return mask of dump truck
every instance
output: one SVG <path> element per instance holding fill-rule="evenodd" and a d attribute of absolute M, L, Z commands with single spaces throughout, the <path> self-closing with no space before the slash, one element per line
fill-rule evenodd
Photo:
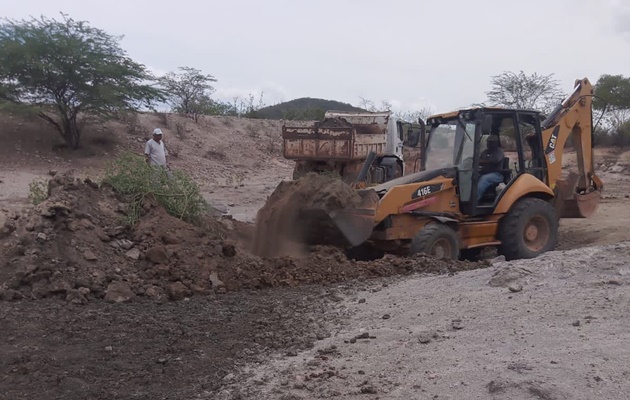
<path fill-rule="evenodd" d="M 424 122 L 420 118 L 416 124 L 400 120 L 390 112 L 349 112 L 329 110 L 324 114 L 324 119 L 305 126 L 297 124 L 291 125 L 282 125 L 283 151 L 285 158 L 296 162 L 292 179 L 298 179 L 308 172 L 333 172 L 339 175 L 346 183 L 353 184 L 361 181 L 366 186 L 383 183 L 402 176 L 419 167 L 421 141 L 424 136 Z"/>
<path fill-rule="evenodd" d="M 335 209 L 303 208 L 295 219 L 304 233 L 300 238 L 309 244 L 333 245 L 352 250 L 362 247 L 400 254 L 424 253 L 450 259 L 475 259 L 483 248 L 494 247 L 508 260 L 536 257 L 555 248 L 558 238 L 559 219 L 564 218 L 588 218 L 594 215 L 604 187 L 602 180 L 596 175 L 593 148 L 592 104 L 593 87 L 587 78 L 576 80 L 573 90 L 547 117 L 535 110 L 494 107 L 474 107 L 433 115 L 427 118 L 428 133 L 423 153 L 421 170 L 357 192 L 361 198 L 348 207 Z M 576 152 L 578 170 L 564 175 L 562 165 L 565 146 L 570 137 Z M 505 137 L 510 137 L 517 145 L 512 149 L 505 149 L 493 162 L 496 169 L 489 173 L 485 166 L 489 154 L 504 146 Z M 481 184 L 484 174 L 495 174 L 491 185 Z"/>

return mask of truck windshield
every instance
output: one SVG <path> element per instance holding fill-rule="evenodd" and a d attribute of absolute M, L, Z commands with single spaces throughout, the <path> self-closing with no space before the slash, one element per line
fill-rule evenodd
<path fill-rule="evenodd" d="M 429 133 L 426 153 L 426 163 L 425 165 L 427 170 L 452 167 L 456 166 L 461 169 L 472 169 L 472 159 L 474 152 L 474 135 L 476 126 L 474 122 L 466 122 L 453 118 L 437 125 L 432 126 Z"/>

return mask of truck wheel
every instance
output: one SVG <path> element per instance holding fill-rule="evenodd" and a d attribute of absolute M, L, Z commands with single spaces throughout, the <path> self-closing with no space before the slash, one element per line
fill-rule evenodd
<path fill-rule="evenodd" d="M 558 217 L 553 207 L 549 202 L 536 198 L 526 198 L 517 202 L 513 208 L 502 220 L 499 227 L 498 238 L 501 242 L 499 253 L 505 256 L 506 260 L 534 258 L 543 253 L 554 249 L 557 242 L 558 226 Z"/>
<path fill-rule="evenodd" d="M 457 234 L 454 230 L 445 224 L 437 223 L 430 223 L 421 229 L 412 240 L 410 250 L 410 254 L 425 253 L 438 258 L 445 258 L 453 260 L 458 260 L 459 256 L 459 242 Z"/>

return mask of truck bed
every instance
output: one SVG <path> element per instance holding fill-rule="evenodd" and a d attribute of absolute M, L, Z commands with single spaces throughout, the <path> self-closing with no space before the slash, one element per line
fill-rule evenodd
<path fill-rule="evenodd" d="M 284 144 L 284 158 L 298 160 L 316 160 L 320 159 L 331 160 L 361 160 L 366 158 L 370 151 L 374 151 L 378 155 L 384 154 L 386 147 L 386 125 L 374 123 L 362 125 L 338 123 L 346 126 L 338 126 L 328 121 L 323 124 L 316 123 L 312 126 L 307 127 L 289 126 L 283 126 L 282 132 Z"/>

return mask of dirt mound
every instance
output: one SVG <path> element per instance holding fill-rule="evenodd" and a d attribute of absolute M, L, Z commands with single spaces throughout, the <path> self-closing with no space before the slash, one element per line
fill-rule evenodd
<path fill-rule="evenodd" d="M 482 264 L 447 262 L 425 257 L 403 258 L 389 257 L 370 262 L 351 261 L 339 248 L 310 247 L 299 257 L 260 258 L 247 249 L 253 234 L 251 225 L 224 218 L 220 219 L 208 218 L 196 226 L 175 218 L 152 201 L 144 203 L 138 223 L 131 227 L 124 222 L 128 206 L 107 186 L 100 186 L 89 180 L 81 181 L 69 175 L 54 177 L 49 184 L 49 198 L 41 204 L 22 213 L 11 216 L 0 231 L 0 299 L 8 300 L 58 297 L 80 305 L 100 298 L 112 302 L 126 302 L 142 295 L 160 302 L 184 299 L 193 295 L 306 284 L 324 284 L 359 278 L 369 278 L 421 272 L 443 273 L 482 267 Z M 341 186 L 323 178 L 308 177 L 305 181 L 281 185 L 276 195 L 282 197 L 292 193 L 280 206 L 290 211 L 298 200 L 315 207 L 339 207 L 355 198 Z M 327 189 L 321 195 L 301 198 L 306 188 L 319 186 Z M 272 227 L 282 227 L 286 220 L 274 220 Z M 279 241 L 279 236 L 273 236 L 267 231 L 269 242 Z M 290 187 L 298 187 L 298 192 L 287 191 Z"/>
<path fill-rule="evenodd" d="M 256 234 L 253 249 L 254 254 L 265 257 L 271 257 L 300 254 L 304 250 L 299 244 L 304 236 L 309 221 L 305 220 L 301 213 L 303 209 L 322 210 L 321 216 L 325 217 L 329 211 L 355 206 L 360 203 L 361 197 L 349 186 L 340 180 L 330 176 L 310 173 L 297 180 L 281 182 L 258 213 L 256 220 Z"/>
<path fill-rule="evenodd" d="M 334 117 L 332 118 L 327 118 L 319 124 L 319 127 L 324 128 L 351 128 L 354 126 L 344 118 L 340 117 Z"/>
<path fill-rule="evenodd" d="M 132 228 L 123 223 L 128 208 L 109 187 L 101 187 L 89 180 L 82 181 L 67 175 L 53 178 L 49 184 L 49 198 L 36 207 L 11 217 L 2 229 L 4 245 L 0 253 L 0 277 L 2 297 L 6 299 L 60 297 L 76 303 L 84 303 L 92 299 L 104 298 L 116 302 L 126 301 L 138 296 L 146 296 L 161 300 L 178 300 L 195 293 L 203 294 L 220 286 L 216 269 L 217 259 L 233 256 L 237 247 L 230 243 L 228 225 L 217 220 L 208 220 L 201 226 L 192 225 L 170 216 L 162 208 L 151 202 L 145 202 L 140 222 Z"/>

